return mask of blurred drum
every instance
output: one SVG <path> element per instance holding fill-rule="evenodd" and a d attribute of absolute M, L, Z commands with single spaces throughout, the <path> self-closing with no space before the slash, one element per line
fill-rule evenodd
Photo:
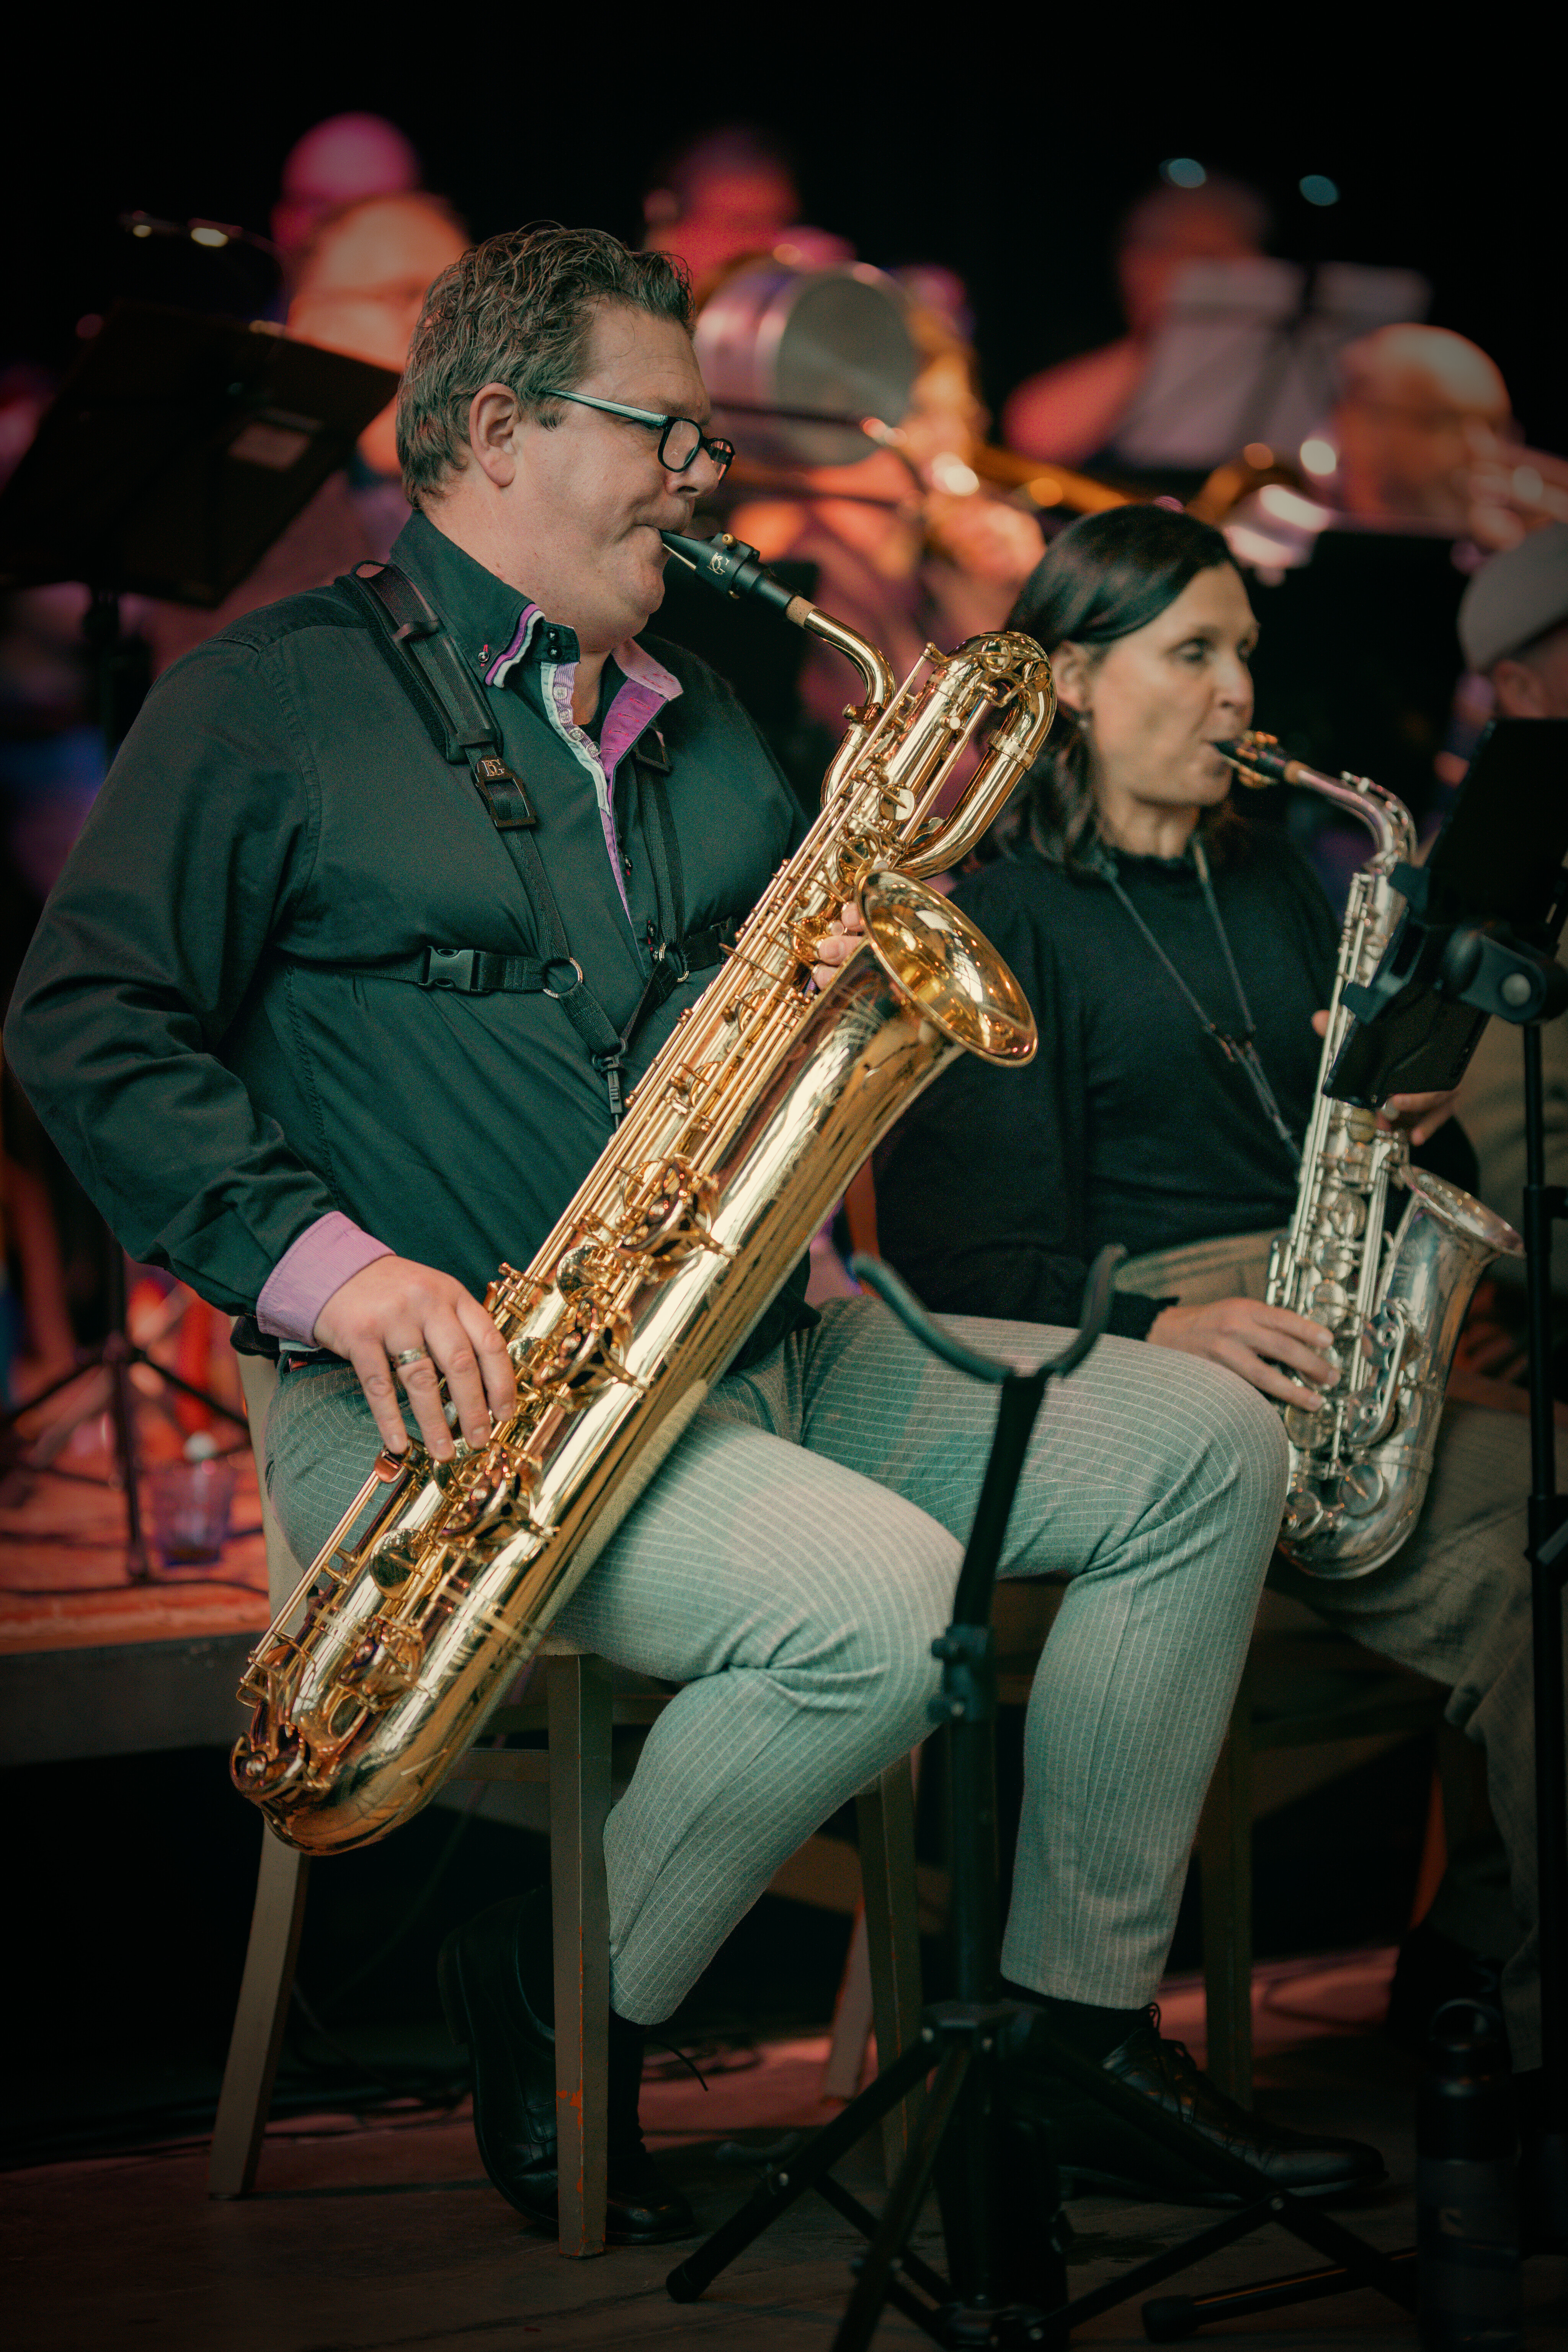
<path fill-rule="evenodd" d="M 848 465 L 867 457 L 871 446 L 857 421 L 870 416 L 894 426 L 905 416 L 921 362 L 909 325 L 907 299 L 890 278 L 868 264 L 799 271 L 769 257 L 739 268 L 710 296 L 696 321 L 695 348 L 713 403 L 715 428 L 734 440 L 742 457 L 783 467 Z"/>

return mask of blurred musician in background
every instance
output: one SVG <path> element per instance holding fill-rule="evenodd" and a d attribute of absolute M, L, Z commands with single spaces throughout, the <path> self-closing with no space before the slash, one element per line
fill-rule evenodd
<path fill-rule="evenodd" d="M 401 373 L 426 290 L 436 278 L 460 257 L 469 243 L 465 226 L 443 197 L 419 190 L 363 198 L 321 219 L 300 261 L 286 328 L 290 336 Z M 396 455 L 394 403 L 390 401 L 362 435 L 350 466 L 334 472 L 237 588 L 213 612 L 166 604 L 153 605 L 147 626 L 158 671 L 242 615 L 282 596 L 323 583 L 369 558 L 384 560 L 409 514 Z"/>
<path fill-rule="evenodd" d="M 989 420 L 977 391 L 973 351 L 937 310 L 915 302 L 909 320 L 922 362 L 893 446 L 871 449 L 859 463 L 803 469 L 732 510 L 727 526 L 773 562 L 787 558 L 817 565 L 816 600 L 883 647 L 896 674 L 908 674 L 928 639 L 947 646 L 999 625 L 1044 549 L 1042 532 L 1034 517 L 983 487 L 968 461 Z M 811 717 L 836 740 L 841 730 L 844 693 L 842 661 L 814 640 L 802 669 L 801 692 Z"/>
<path fill-rule="evenodd" d="M 1176 278 L 1194 261 L 1251 259 L 1262 255 L 1269 228 L 1268 210 L 1256 192 L 1232 180 L 1211 174 L 1195 188 L 1161 184 L 1137 202 L 1122 221 L 1115 250 L 1115 271 L 1128 331 L 1112 342 L 1030 376 L 1015 390 L 1004 409 L 1004 436 L 1008 445 L 1030 457 L 1070 466 L 1085 465 L 1107 449 L 1142 381 Z"/>
<path fill-rule="evenodd" d="M 1545 520 L 1568 518 L 1568 467 L 1563 460 L 1523 449 L 1518 438 L 1507 387 L 1497 365 L 1477 344 L 1446 328 L 1415 323 L 1386 326 L 1346 347 L 1339 358 L 1342 386 L 1330 429 L 1338 452 L 1338 470 L 1318 485 L 1332 503 L 1362 522 L 1415 525 L 1497 548 L 1513 545 Z"/>
<path fill-rule="evenodd" d="M 1472 576 L 1460 604 L 1458 635 L 1469 670 L 1488 679 L 1500 717 L 1568 719 L 1568 523 L 1555 520 L 1494 556 Z"/>
<path fill-rule="evenodd" d="M 1445 328 L 1401 322 L 1351 342 L 1339 355 L 1341 392 L 1321 429 L 1303 446 L 1320 462 L 1311 501 L 1292 502 L 1306 523 L 1289 569 L 1265 577 L 1256 599 L 1264 631 L 1256 677 L 1272 727 L 1302 758 L 1334 772 L 1351 745 L 1363 768 L 1409 805 L 1426 838 L 1436 833 L 1477 730 L 1454 631 L 1467 575 L 1487 551 L 1511 546 L 1552 519 L 1568 520 L 1568 463 L 1520 443 L 1502 373 L 1479 346 Z M 1364 854 L 1362 829 L 1307 795 L 1297 795 L 1290 823 L 1336 902 Z M 1281 493 L 1267 489 L 1232 520 L 1244 526 Z"/>
<path fill-rule="evenodd" d="M 1134 1252 L 1111 1330 L 1227 1366 L 1278 1402 L 1313 1411 L 1338 1379 L 1328 1329 L 1263 1300 L 1268 1240 L 1295 1208 L 1298 1147 L 1315 1096 L 1319 1019 L 1331 990 L 1338 929 L 1314 876 L 1280 833 L 1247 824 L 1230 804 L 1231 771 L 1213 748 L 1250 723 L 1255 618 L 1223 537 L 1190 516 L 1133 505 L 1079 520 L 1052 544 L 1011 616 L 1050 652 L 1062 709 L 1047 752 L 1026 790 L 1026 825 L 1009 855 L 958 885 L 953 897 L 999 947 L 1031 1000 L 1042 1042 L 1028 1071 L 1001 1076 L 970 1057 L 927 1091 L 878 1157 L 880 1245 L 930 1305 L 946 1312 L 1058 1319 L 1103 1243 L 1121 1239 Z M 1463 1889 L 1446 1884 L 1405 1965 L 1412 2002 L 1426 2012 L 1447 1989 L 1474 1989 L 1480 1955 L 1500 1958 L 1508 2027 L 1527 2103 L 1540 2066 L 1529 1583 L 1523 1562 L 1530 1448 L 1524 1417 L 1449 1403 L 1425 1507 L 1405 1548 L 1384 1568 L 1352 1580 L 1310 1580 L 1277 1560 L 1270 1581 L 1373 1649 L 1452 1687 L 1448 1720 L 1485 1750 L 1492 1805 L 1508 1847 L 1513 1913 L 1476 1930 Z M 1448 1142 L 1447 1174 L 1474 1181 L 1468 1153 L 1446 1118 L 1450 1098 L 1405 1097 L 1384 1107 L 1430 1160 Z"/>
<path fill-rule="evenodd" d="M 700 304 L 720 271 L 742 257 L 771 253 L 792 267 L 817 268 L 855 259 L 853 246 L 829 232 L 803 224 L 795 162 L 785 142 L 757 127 L 737 122 L 708 131 L 667 158 L 644 200 L 645 249 L 674 254 L 685 263 Z"/>
<path fill-rule="evenodd" d="M 331 117 L 309 129 L 291 148 L 281 167 L 279 194 L 271 214 L 271 231 L 287 278 L 291 283 L 327 217 L 364 198 L 408 194 L 419 188 L 423 173 L 419 157 L 405 133 L 387 119 L 365 112 L 348 112 Z"/>

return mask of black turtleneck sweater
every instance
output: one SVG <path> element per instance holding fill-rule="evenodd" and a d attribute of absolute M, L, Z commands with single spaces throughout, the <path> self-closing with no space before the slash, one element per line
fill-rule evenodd
<path fill-rule="evenodd" d="M 1284 1224 L 1295 1205 L 1296 1171 L 1243 1072 L 1211 1037 L 1105 879 L 1062 869 L 1030 850 L 960 882 L 952 897 L 1007 959 L 1040 1025 L 1039 1053 L 1025 1071 L 997 1070 L 967 1055 L 919 1100 L 878 1157 L 879 1244 L 927 1303 L 938 1309 L 1071 1325 L 1077 1321 L 1089 1262 L 1106 1242 L 1121 1242 L 1131 1255 Z M 1283 836 L 1260 829 L 1242 835 L 1223 864 L 1210 857 L 1215 900 L 1249 1002 L 1258 1054 L 1288 1126 L 1300 1138 L 1310 1109 L 1321 1046 L 1310 1016 L 1330 1000 L 1339 929 L 1313 871 Z M 1193 864 L 1119 855 L 1116 871 L 1126 893 L 1216 1027 L 1238 1034 L 1247 1024 Z M 1142 1338 L 1159 1309 L 1155 1299 L 1120 1294 L 1110 1329 Z M 1468 1148 L 1447 1129 L 1445 1152 L 1423 1152 L 1460 1181 L 1473 1181 Z"/>

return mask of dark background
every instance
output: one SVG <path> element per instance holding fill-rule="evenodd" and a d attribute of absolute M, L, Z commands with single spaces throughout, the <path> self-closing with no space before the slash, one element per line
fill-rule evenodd
<path fill-rule="evenodd" d="M 1108 249 L 1117 218 L 1169 156 L 1187 154 L 1254 183 L 1274 206 L 1274 251 L 1308 263 L 1325 258 L 1416 267 L 1434 282 L 1433 320 L 1474 338 L 1500 362 L 1530 442 L 1564 446 L 1560 112 L 1518 34 L 1474 27 L 1450 59 L 1411 36 L 1407 53 L 1358 54 L 1352 28 L 1321 16 L 1279 39 L 1248 27 L 1244 48 L 1194 27 L 1192 50 L 1161 52 L 1108 13 L 1079 57 L 1032 24 L 947 21 L 921 50 L 911 17 L 888 13 L 881 41 L 831 42 L 815 25 L 688 12 L 606 20 L 584 54 L 571 40 L 585 16 L 416 21 L 400 44 L 367 16 L 355 54 L 263 17 L 244 42 L 210 18 L 188 31 L 160 16 L 141 45 L 117 35 L 89 45 L 75 71 L 18 80 L 2 159 L 10 281 L 5 357 L 67 358 L 79 316 L 102 309 L 126 260 L 116 213 L 208 216 L 265 232 L 282 155 L 310 123 L 351 107 L 384 112 L 405 128 L 426 157 L 427 184 L 451 197 L 480 236 L 541 216 L 640 235 L 640 198 L 665 152 L 704 124 L 745 118 L 781 131 L 797 153 L 806 218 L 849 236 L 868 261 L 945 261 L 972 288 L 987 393 L 994 404 L 1026 373 L 1120 331 Z M 1336 206 L 1314 209 L 1297 192 L 1307 173 L 1327 173 L 1342 190 Z M 752 65 L 735 44 L 762 27 L 773 47 Z"/>

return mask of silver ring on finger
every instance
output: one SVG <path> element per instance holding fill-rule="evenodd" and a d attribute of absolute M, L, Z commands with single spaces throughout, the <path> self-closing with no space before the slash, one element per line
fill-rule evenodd
<path fill-rule="evenodd" d="M 404 1349 L 396 1352 L 393 1360 L 395 1365 L 401 1368 L 418 1362 L 430 1360 L 429 1350 L 422 1347 Z"/>

